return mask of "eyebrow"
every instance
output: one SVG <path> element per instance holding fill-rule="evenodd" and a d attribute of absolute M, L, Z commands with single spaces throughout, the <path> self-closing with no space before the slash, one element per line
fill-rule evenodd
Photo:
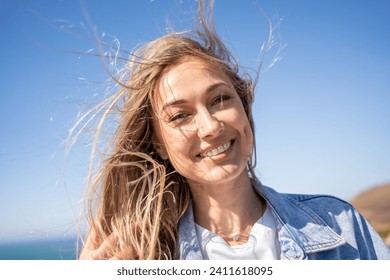
<path fill-rule="evenodd" d="M 220 81 L 210 85 L 205 89 L 206 94 L 208 94 L 217 88 L 222 86 L 226 86 L 230 88 L 232 88 L 232 86 L 224 82 Z M 188 102 L 187 100 L 183 99 L 175 99 L 175 100 L 167 102 L 162 108 L 163 112 L 167 107 L 184 104 Z"/>

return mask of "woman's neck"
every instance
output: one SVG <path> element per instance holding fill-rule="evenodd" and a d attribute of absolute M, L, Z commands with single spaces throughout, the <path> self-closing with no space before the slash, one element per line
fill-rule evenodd
<path fill-rule="evenodd" d="M 201 226 L 219 235 L 232 245 L 246 242 L 253 224 L 263 215 L 265 203 L 252 187 L 251 181 L 246 172 L 234 180 L 225 184 L 215 185 L 194 185 L 190 186 L 194 201 L 194 209 L 195 221 Z M 240 240 L 233 240 L 233 236 L 241 235 Z"/>

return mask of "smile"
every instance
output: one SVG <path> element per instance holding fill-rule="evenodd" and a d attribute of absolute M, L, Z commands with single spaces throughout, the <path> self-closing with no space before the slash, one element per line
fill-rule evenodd
<path fill-rule="evenodd" d="M 200 154 L 200 157 L 210 157 L 215 156 L 224 152 L 229 149 L 232 143 L 231 141 L 228 142 L 218 147 L 217 148 L 204 153 Z"/>

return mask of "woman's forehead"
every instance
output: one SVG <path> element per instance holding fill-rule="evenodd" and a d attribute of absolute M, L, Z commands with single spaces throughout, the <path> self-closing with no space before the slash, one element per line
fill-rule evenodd
<path fill-rule="evenodd" d="M 203 59 L 195 57 L 190 57 L 185 59 L 184 59 L 179 63 L 172 67 L 163 74 L 157 86 L 157 90 L 155 92 L 155 100 L 159 103 L 163 103 L 168 99 L 184 97 L 192 90 L 195 90 L 199 92 L 203 91 L 210 87 L 210 85 L 218 83 L 224 83 L 232 87 L 231 81 L 226 73 L 225 73 L 218 67 Z"/>

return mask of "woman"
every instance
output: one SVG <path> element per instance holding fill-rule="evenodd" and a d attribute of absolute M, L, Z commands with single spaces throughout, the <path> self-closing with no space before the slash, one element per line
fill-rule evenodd
<path fill-rule="evenodd" d="M 196 33 L 174 33 L 148 43 L 132 54 L 126 73 L 118 82 L 122 88 L 104 103 L 105 112 L 102 118 L 101 125 L 119 106 L 121 118 L 114 139 L 113 147 L 99 172 L 95 177 L 89 195 L 90 231 L 79 259 L 367 259 L 390 258 L 389 250 L 368 223 L 347 203 L 329 196 L 298 195 L 280 194 L 262 185 L 256 178 L 254 171 L 255 158 L 254 139 L 254 127 L 251 109 L 253 101 L 254 85 L 248 77 L 239 77 L 237 64 L 216 33 L 212 23 L 212 2 L 209 16 L 210 22 L 206 19 L 202 1 L 199 3 L 199 13 L 202 25 Z"/>

